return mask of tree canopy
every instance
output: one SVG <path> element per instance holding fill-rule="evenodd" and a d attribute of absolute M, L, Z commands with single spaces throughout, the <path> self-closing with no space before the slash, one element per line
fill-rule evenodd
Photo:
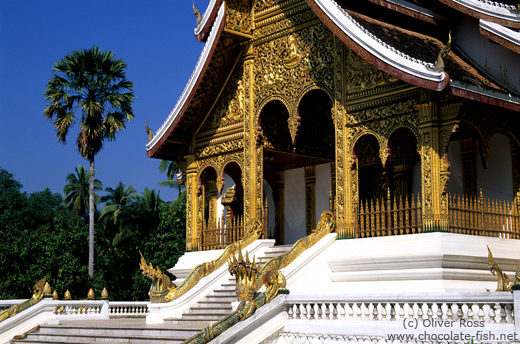
<path fill-rule="evenodd" d="M 111 141 L 115 139 L 118 132 L 126 127 L 126 123 L 134 117 L 132 105 L 134 99 L 133 90 L 133 83 L 126 78 L 126 72 L 127 64 L 121 59 L 116 59 L 114 54 L 109 51 L 102 51 L 95 45 L 93 48 L 74 51 L 55 63 L 53 69 L 54 73 L 47 84 L 45 92 L 46 100 L 51 103 L 44 111 L 44 116 L 53 122 L 58 141 L 65 142 L 69 131 L 79 117 L 80 130 L 76 140 L 77 148 L 82 157 L 89 161 L 90 166 L 89 171 L 90 182 L 89 191 L 89 260 L 88 265 L 89 275 L 93 278 L 94 268 L 94 212 L 95 202 L 94 159 L 101 149 L 105 140 Z"/>

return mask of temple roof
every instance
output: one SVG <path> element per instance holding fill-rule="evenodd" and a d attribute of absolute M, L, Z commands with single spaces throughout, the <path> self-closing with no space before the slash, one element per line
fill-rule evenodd
<path fill-rule="evenodd" d="M 327 27 L 355 52 L 380 69 L 410 84 L 436 91 L 447 91 L 458 96 L 514 110 L 520 112 L 520 91 L 499 78 L 486 74 L 486 67 L 474 61 L 455 39 L 451 49 L 446 48 L 454 21 L 463 15 L 477 22 L 480 34 L 506 48 L 509 54 L 520 61 L 520 17 L 519 10 L 512 0 L 504 0 L 500 3 L 483 0 L 410 0 L 367 0 L 354 2 L 343 0 L 304 0 Z M 226 38 L 225 26 L 226 18 L 225 3 L 221 0 L 211 0 L 195 32 L 196 38 L 206 43 L 193 73 L 175 107 L 147 145 L 147 152 L 150 157 L 161 158 L 186 155 L 186 148 L 191 142 L 191 137 L 218 96 L 218 90 L 225 85 L 225 80 L 236 64 L 242 52 L 241 45 Z M 443 48 L 448 53 L 442 60 L 444 69 L 435 64 Z"/>

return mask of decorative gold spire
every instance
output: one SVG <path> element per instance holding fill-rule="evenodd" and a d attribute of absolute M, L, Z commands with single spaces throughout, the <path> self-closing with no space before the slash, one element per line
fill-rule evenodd
<path fill-rule="evenodd" d="M 95 295 L 93 289 L 91 288 L 88 293 L 87 295 L 87 299 L 94 299 L 95 297 Z"/>
<path fill-rule="evenodd" d="M 194 0 L 193 1 L 193 8 L 194 14 L 196 17 L 197 19 L 196 24 L 197 28 L 202 20 L 202 17 L 200 11 L 195 7 Z"/>
<path fill-rule="evenodd" d="M 101 295 L 102 300 L 103 299 L 107 299 L 108 297 L 108 292 L 106 288 L 103 288 Z"/>
<path fill-rule="evenodd" d="M 52 294 L 52 299 L 54 300 L 58 300 L 59 298 L 58 294 L 56 290 L 54 290 L 54 292 Z"/>
<path fill-rule="evenodd" d="M 71 294 L 69 290 L 67 289 L 64 295 L 64 300 L 71 300 Z"/>
<path fill-rule="evenodd" d="M 49 283 L 47 281 L 44 286 L 44 290 L 43 291 L 44 295 L 51 295 L 52 293 L 52 291 Z"/>

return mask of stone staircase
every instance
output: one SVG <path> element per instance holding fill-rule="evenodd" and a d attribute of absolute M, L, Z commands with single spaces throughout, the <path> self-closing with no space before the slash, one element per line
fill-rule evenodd
<path fill-rule="evenodd" d="M 207 326 L 221 319 L 232 312 L 232 302 L 236 301 L 235 278 L 231 277 L 209 295 L 201 300 L 179 319 L 165 319 L 165 323 L 161 325 L 147 325 L 145 318 L 124 318 L 104 320 L 78 321 L 61 321 L 59 325 L 42 325 L 27 334 L 25 338 L 13 340 L 12 343 L 35 344 L 66 343 L 73 344 L 96 343 L 112 343 L 116 344 L 123 343 L 180 343 L 194 335 Z M 270 259 L 278 256 L 288 251 L 292 246 L 275 246 L 266 251 L 265 256 L 258 258 L 262 265 Z"/>

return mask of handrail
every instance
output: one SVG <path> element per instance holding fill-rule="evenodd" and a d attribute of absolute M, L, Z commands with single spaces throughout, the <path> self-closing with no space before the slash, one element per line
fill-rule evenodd
<path fill-rule="evenodd" d="M 24 333 L 28 330 L 46 322 L 54 320 L 66 319 L 68 320 L 97 319 L 101 320 L 124 316 L 139 317 L 145 317 L 148 313 L 148 308 L 149 302 L 120 301 L 98 300 L 54 300 L 50 298 L 44 298 L 39 302 L 0 323 L 0 343 L 7 343 L 15 336 Z"/>
<path fill-rule="evenodd" d="M 215 323 L 210 325 L 184 342 L 182 342 L 187 344 L 194 343 L 200 344 L 208 342 L 239 322 L 252 316 L 257 309 L 268 303 L 285 290 L 285 279 L 279 271 L 280 269 L 285 267 L 295 260 L 305 250 L 313 246 L 319 241 L 334 230 L 334 217 L 332 211 L 324 211 L 321 216 L 320 220 L 316 229 L 309 235 L 297 241 L 289 251 L 280 256 L 271 259 L 262 267 L 254 280 L 251 280 L 251 274 L 237 276 L 237 289 L 254 288 L 255 292 L 265 285 L 266 290 L 257 297 L 251 300 L 241 301 L 238 307 L 234 312 Z M 241 266 L 240 270 L 244 272 L 250 263 L 247 254 L 245 263 L 240 251 L 239 253 L 239 261 L 232 257 L 237 266 Z M 253 269 L 256 270 L 256 267 L 253 260 Z M 233 271 L 231 265 L 231 260 L 229 270 Z M 253 286 L 247 285 L 252 282 Z"/>
<path fill-rule="evenodd" d="M 164 275 L 159 269 L 160 274 L 149 265 L 142 261 L 141 267 L 144 275 L 152 279 L 152 285 L 149 293 L 150 299 L 152 303 L 164 303 L 172 301 L 180 297 L 185 294 L 195 286 L 202 278 L 207 276 L 222 266 L 241 249 L 246 247 L 261 237 L 263 230 L 263 223 L 256 219 L 251 226 L 248 232 L 243 240 L 231 244 L 226 247 L 221 255 L 217 259 L 197 265 L 189 274 L 180 286 L 176 287 L 172 282 L 166 285 Z"/>

